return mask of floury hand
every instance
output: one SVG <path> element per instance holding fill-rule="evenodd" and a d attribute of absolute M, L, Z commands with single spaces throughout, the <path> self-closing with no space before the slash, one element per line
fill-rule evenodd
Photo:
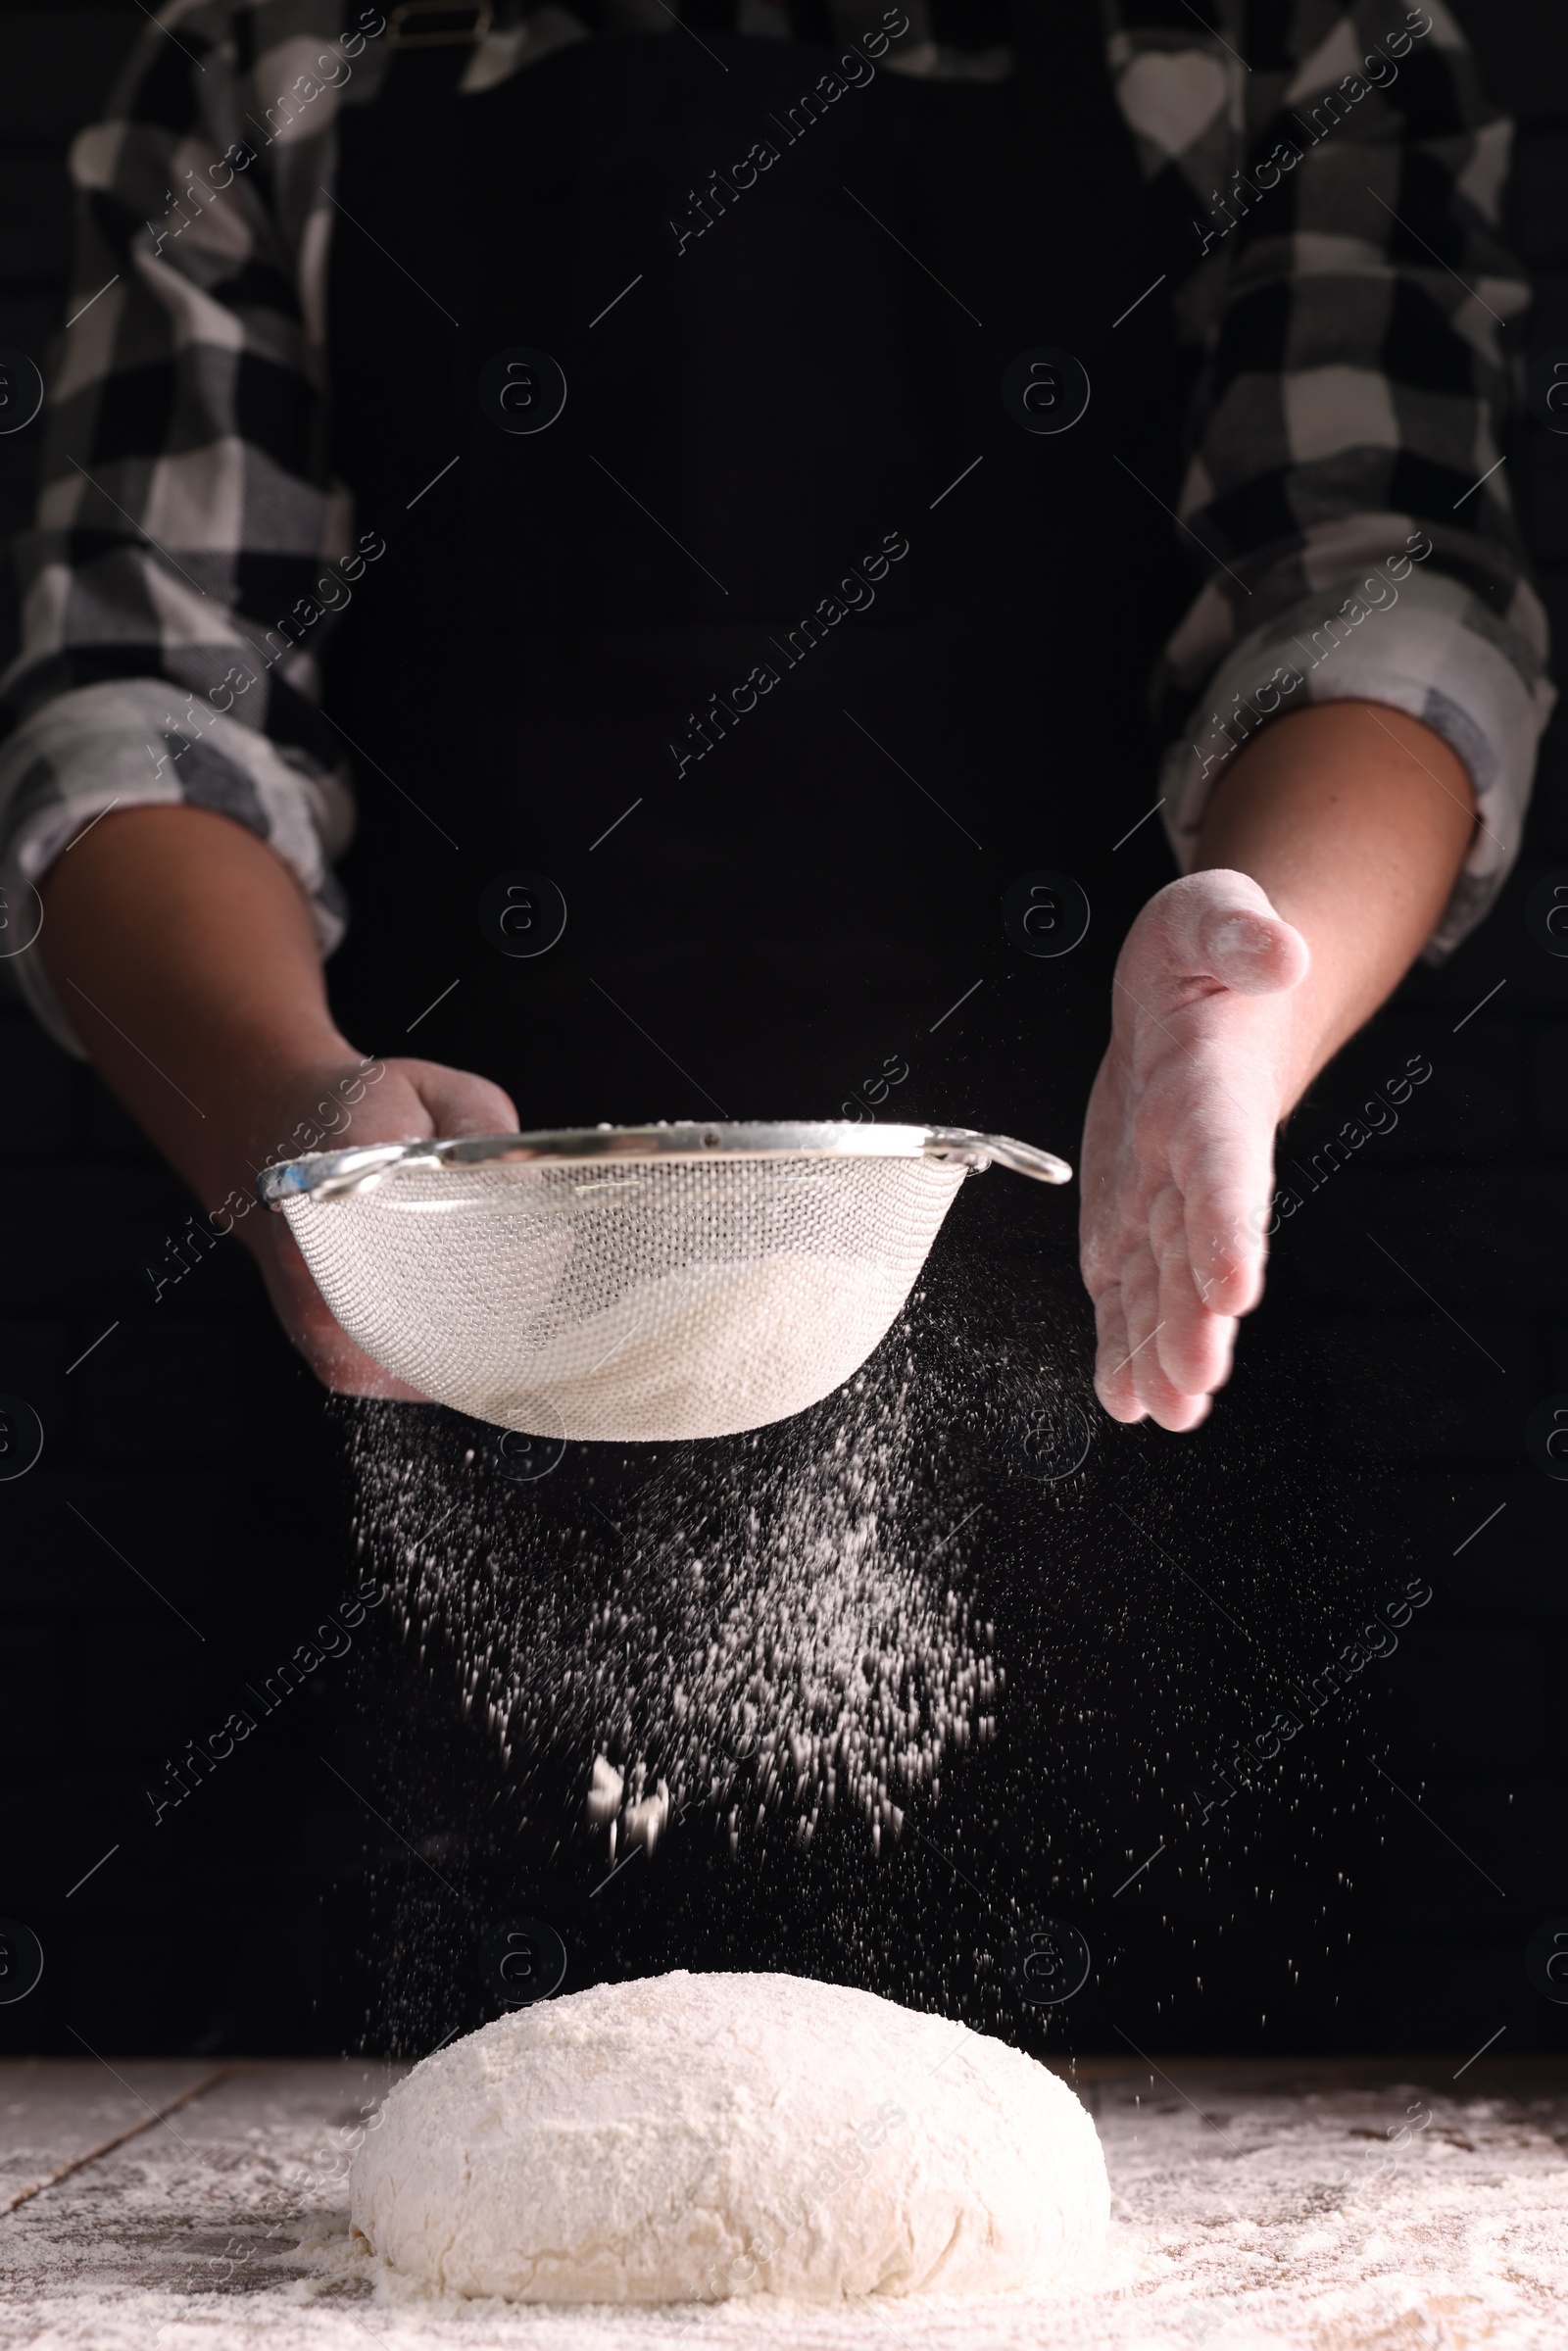
<path fill-rule="evenodd" d="M 1112 1038 L 1091 1097 L 1083 1149 L 1082 1264 L 1099 1324 L 1098 1392 L 1108 1413 L 1127 1422 L 1150 1416 L 1170 1431 L 1195 1429 L 1228 1374 L 1237 1321 L 1261 1296 L 1275 1128 L 1329 1060 L 1378 1009 L 1441 921 L 1478 824 L 1474 788 L 1461 759 L 1430 726 L 1392 707 L 1346 699 L 1273 717 L 1219 776 L 1203 816 L 1192 873 L 1158 893 L 1136 919 L 1122 950 L 1113 990 Z"/>
<path fill-rule="evenodd" d="M 1277 915 L 1262 888 L 1244 873 L 1224 870 L 1193 874 L 1166 887 L 1142 910 L 1122 949 L 1113 985 L 1112 1039 L 1091 1096 L 1082 1152 L 1081 1254 L 1098 1326 L 1097 1393 L 1111 1417 L 1128 1422 L 1150 1416 L 1172 1431 L 1192 1429 L 1206 1416 L 1211 1393 L 1228 1377 L 1237 1321 L 1261 1296 L 1275 1126 L 1290 1101 L 1291 996 L 1306 975 L 1310 957 L 1302 935 Z"/>

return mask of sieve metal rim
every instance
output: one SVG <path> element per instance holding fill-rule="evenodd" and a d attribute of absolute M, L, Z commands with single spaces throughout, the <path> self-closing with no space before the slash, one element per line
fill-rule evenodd
<path fill-rule="evenodd" d="M 330 1200 L 370 1190 L 392 1172 L 512 1163 L 590 1164 L 607 1160 L 632 1161 L 822 1157 L 922 1157 L 978 1171 L 996 1162 L 1035 1180 L 1057 1185 L 1071 1181 L 1072 1167 L 1049 1151 L 1010 1138 L 961 1128 L 834 1121 L 708 1121 L 634 1127 L 616 1126 L 369 1145 L 306 1155 L 263 1169 L 256 1183 L 257 1200 L 276 1213 L 292 1199 Z"/>

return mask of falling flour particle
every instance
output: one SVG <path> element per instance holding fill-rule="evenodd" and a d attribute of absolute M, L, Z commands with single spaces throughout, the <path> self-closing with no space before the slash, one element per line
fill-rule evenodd
<path fill-rule="evenodd" d="M 661 1778 L 653 1795 L 642 1799 L 628 1807 L 624 1816 L 625 1838 L 628 1848 L 646 1844 L 651 1856 L 659 1837 L 668 1820 L 670 1808 L 670 1796 L 667 1784 Z"/>
<path fill-rule="evenodd" d="M 854 2297 L 1033 2291 L 1081 2274 L 1105 2237 L 1109 2189 L 1095 2125 L 1068 2087 L 1026 2054 L 941 2018 L 912 2013 L 867 1992 L 784 1975 L 678 1973 L 585 1990 L 510 2015 L 429 2057 L 394 2088 L 353 2165 L 352 2224 L 392 2269 L 462 2294 L 538 2302 L 662 2303 L 770 2294 L 830 2303 Z"/>
<path fill-rule="evenodd" d="M 604 1756 L 596 1758 L 592 1769 L 586 1809 L 589 1820 L 597 1825 L 614 1820 L 619 1809 L 624 1787 L 623 1776 L 612 1767 Z"/>

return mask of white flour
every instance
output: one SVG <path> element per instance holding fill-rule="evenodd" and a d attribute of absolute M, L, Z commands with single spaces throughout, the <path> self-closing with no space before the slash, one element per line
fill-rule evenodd
<path fill-rule="evenodd" d="M 911 1796 L 940 1802 L 943 1769 L 955 1753 L 991 1738 L 1005 1680 L 991 1651 L 992 1631 L 965 1591 L 965 1504 L 928 1489 L 906 1404 L 912 1364 L 897 1339 L 841 1392 L 803 1420 L 720 1446 L 681 1448 L 611 1513 L 567 1501 L 565 1478 L 526 1490 L 537 1517 L 494 1475 L 472 1467 L 455 1492 L 430 1457 L 409 1448 L 398 1407 L 361 1407 L 355 1432 L 362 1539 L 393 1581 L 406 1638 L 424 1648 L 437 1635 L 457 1654 L 464 1713 L 486 1724 L 502 1766 L 524 1780 L 577 1780 L 579 1816 L 615 1850 L 653 1837 L 693 1804 L 718 1814 L 732 1850 L 768 1820 L 808 1845 L 824 1811 L 849 1805 L 862 1816 L 873 1847 L 901 1835 Z"/>
<path fill-rule="evenodd" d="M 749 1431 L 812 1406 L 861 1364 L 886 1332 L 908 1291 L 909 1267 L 837 1256 L 780 1253 L 750 1260 L 685 1264 L 644 1284 L 519 1357 L 512 1347 L 498 1372 L 466 1365 L 461 1403 L 482 1417 L 537 1435 L 645 1443 L 719 1437 Z"/>
<path fill-rule="evenodd" d="M 768 2293 L 822 2303 L 859 2297 L 1029 2291 L 1055 2285 L 1101 2251 L 1110 2197 L 1095 2126 L 1069 2088 L 1026 2054 L 939 2018 L 914 2014 L 864 1991 L 780 1975 L 680 1973 L 586 1990 L 502 2019 L 427 2059 L 399 2084 L 354 2161 L 353 2224 L 394 2270 L 461 2294 L 551 2303 L 710 2302 Z"/>

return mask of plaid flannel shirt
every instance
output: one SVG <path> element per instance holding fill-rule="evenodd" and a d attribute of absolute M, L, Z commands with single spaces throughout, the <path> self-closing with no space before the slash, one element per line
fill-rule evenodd
<path fill-rule="evenodd" d="M 1276 710 L 1326 699 L 1368 698 L 1418 715 L 1449 741 L 1472 774 L 1483 819 L 1427 955 L 1441 957 L 1482 917 L 1516 856 L 1538 742 L 1551 708 L 1544 613 L 1528 578 L 1498 445 L 1512 370 L 1503 333 L 1529 293 L 1496 229 L 1512 127 L 1482 97 L 1468 48 L 1440 0 L 1208 0 L 1208 27 L 1177 0 L 1102 0 L 1112 80 L 1139 156 L 1194 380 L 1177 526 L 1204 575 L 1152 684 L 1168 732 L 1162 810 L 1178 864 L 1190 864 L 1207 792 L 1241 744 Z M 104 122 L 80 133 L 71 153 L 80 214 L 74 288 L 51 367 L 44 477 L 34 527 L 19 539 L 24 642 L 0 685 L 11 730 L 0 750 L 0 891 L 31 883 L 108 807 L 183 801 L 223 811 L 270 842 L 309 892 L 323 954 L 341 937 L 346 911 L 331 867 L 354 822 L 346 749 L 318 710 L 319 653 L 348 581 L 376 556 L 325 456 L 323 358 L 337 107 L 373 101 L 387 63 L 387 20 L 357 0 L 169 0 L 141 36 Z M 601 27 L 678 31 L 660 0 L 498 7 L 462 75 L 478 92 Z M 926 0 L 902 0 L 907 23 L 880 69 L 935 75 L 1004 73 L 1007 51 L 936 38 Z M 81 1050 L 35 955 L 12 963 L 32 1005 L 62 1045 Z M 883 22 L 882 0 L 826 0 L 827 23 L 845 41 Z M 734 0 L 739 32 L 788 38 L 776 0 Z"/>

